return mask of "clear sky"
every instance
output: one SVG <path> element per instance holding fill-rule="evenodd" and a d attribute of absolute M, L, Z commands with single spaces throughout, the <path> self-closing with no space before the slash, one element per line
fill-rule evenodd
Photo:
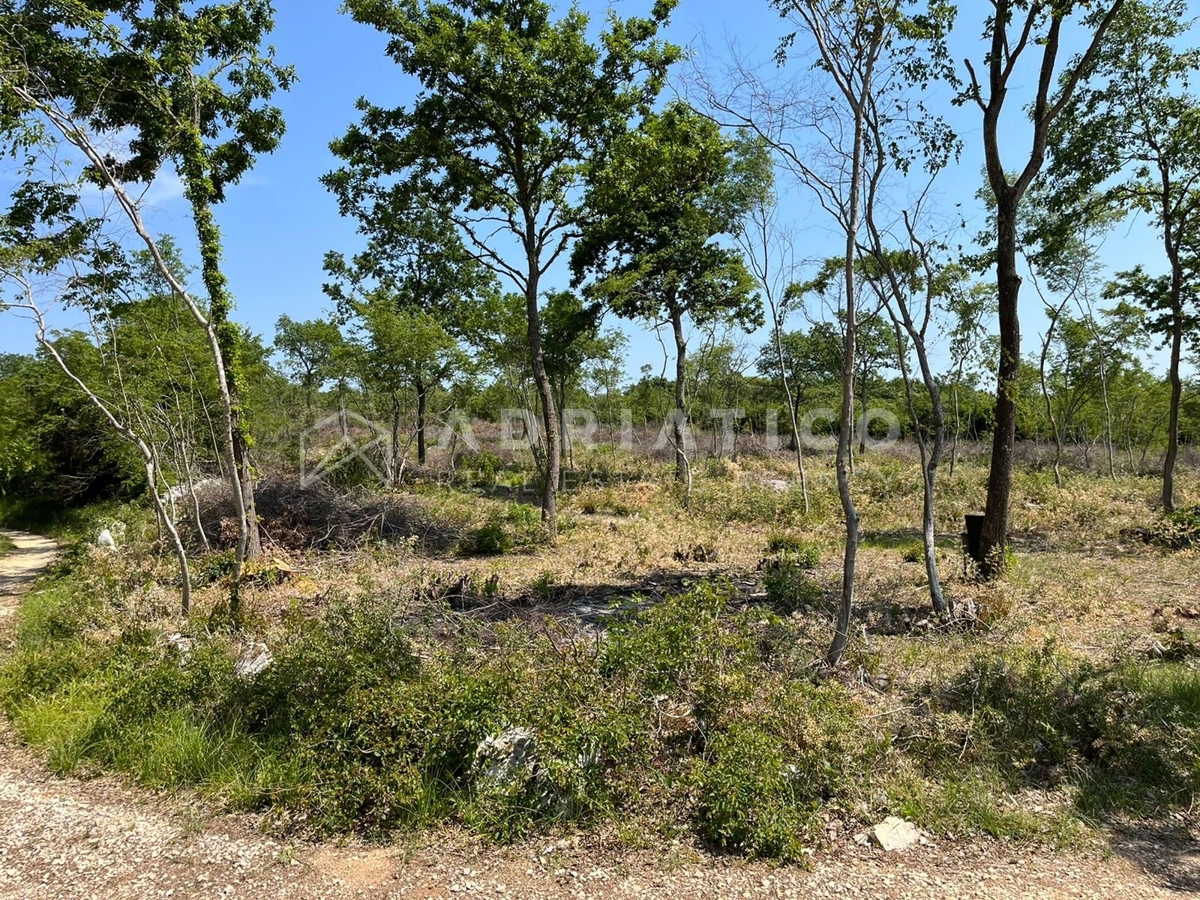
<path fill-rule="evenodd" d="M 317 179 L 337 165 L 327 146 L 356 118 L 353 102 L 363 94 L 380 104 L 400 104 L 412 98 L 416 86 L 383 55 L 384 37 L 339 13 L 335 0 L 284 0 L 278 3 L 277 28 L 272 40 L 281 61 L 295 64 L 300 81 L 278 100 L 287 120 L 287 134 L 275 155 L 264 157 L 217 211 L 226 247 L 225 267 L 238 304 L 237 317 L 270 342 L 276 320 L 283 312 L 296 319 L 322 316 L 330 307 L 321 289 L 323 255 L 330 249 L 352 252 L 358 247 L 353 224 L 339 217 L 334 200 Z M 682 0 L 667 35 L 678 43 L 706 47 L 719 58 L 732 38 L 746 56 L 768 60 L 785 26 L 764 0 Z M 971 107 L 946 111 L 967 145 L 960 164 L 940 179 L 939 192 L 948 214 L 961 202 L 968 222 L 964 241 L 980 229 L 983 215 L 973 197 L 981 182 L 982 159 L 980 114 Z M 194 237 L 176 177 L 165 174 L 153 190 L 149 222 L 154 231 L 174 233 L 186 249 L 194 246 Z M 1151 271 L 1162 271 L 1161 253 L 1146 228 L 1121 226 L 1109 237 L 1105 251 L 1115 269 L 1143 262 Z M 788 215 L 805 240 L 805 256 L 832 255 L 838 247 L 821 212 L 800 192 L 787 197 Z M 975 0 L 962 2 L 953 47 L 956 56 L 982 57 L 983 49 L 978 39 L 989 4 Z M 1028 96 L 1028 86 L 1018 83 L 1005 123 L 1005 147 L 1015 168 L 1028 142 L 1028 125 L 1018 105 Z M 619 323 L 632 339 L 627 370 L 634 374 L 644 362 L 661 369 L 664 355 L 657 339 L 635 323 Z M 1024 341 L 1028 353 L 1044 323 L 1036 295 L 1027 288 L 1022 295 Z M 33 333 L 6 316 L 0 319 L 0 351 L 29 350 Z M 643 14 L 651 0 L 618 0 L 613 5 L 621 15 Z M 607 4 L 590 0 L 580 3 L 598 22 Z M 562 267 L 551 273 L 549 288 L 567 286 Z M 77 324 L 68 314 L 55 319 L 59 325 Z"/>

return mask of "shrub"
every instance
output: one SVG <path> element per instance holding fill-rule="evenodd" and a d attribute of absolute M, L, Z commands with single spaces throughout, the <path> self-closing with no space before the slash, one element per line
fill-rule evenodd
<path fill-rule="evenodd" d="M 764 587 L 768 602 L 773 608 L 785 614 L 804 610 L 819 604 L 823 598 L 823 591 L 807 572 L 808 566 L 788 556 L 780 559 L 769 561 L 764 576 Z"/>
<path fill-rule="evenodd" d="M 1169 514 L 1145 532 L 1148 541 L 1170 549 L 1185 549 L 1200 544 L 1200 506 L 1190 509 L 1178 510 Z"/>
<path fill-rule="evenodd" d="M 1144 814 L 1189 803 L 1200 782 L 1200 674 L 1180 663 L 1120 661 L 1107 668 L 1073 660 L 1048 645 L 1039 650 L 1019 650 L 978 655 L 934 702 L 915 730 L 919 733 L 911 750 L 939 771 L 961 771 L 964 763 L 1004 781 L 1010 790 L 1029 784 L 1054 788 L 1069 783 L 1077 789 L 1077 805 L 1087 816 L 1099 816 L 1116 810 Z"/>
<path fill-rule="evenodd" d="M 876 741 L 862 728 L 860 707 L 834 681 L 817 686 L 791 681 L 772 681 L 755 699 L 753 710 L 739 709 L 709 743 L 697 769 L 699 829 L 707 841 L 722 849 L 794 861 L 822 824 L 818 811 L 833 798 L 846 802 L 854 792 L 868 784 L 869 765 L 877 751 Z"/>
<path fill-rule="evenodd" d="M 482 556 L 503 555 L 513 551 L 515 544 L 513 538 L 506 528 L 502 520 L 494 518 L 486 523 L 467 533 L 460 544 L 460 552 L 465 555 L 474 556 Z"/>
<path fill-rule="evenodd" d="M 784 533 L 776 533 L 769 538 L 766 553 L 788 558 L 802 568 L 807 569 L 814 569 L 821 562 L 821 551 L 818 545 L 792 534 Z"/>

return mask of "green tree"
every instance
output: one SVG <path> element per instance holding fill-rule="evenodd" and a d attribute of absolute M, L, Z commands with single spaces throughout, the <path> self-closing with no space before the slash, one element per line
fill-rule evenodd
<path fill-rule="evenodd" d="M 420 460 L 424 460 L 426 406 L 429 387 L 467 369 L 469 362 L 456 340 L 432 313 L 410 307 L 381 290 L 366 300 L 354 303 L 355 324 L 359 335 L 356 345 L 360 379 L 367 394 L 375 393 L 384 396 L 390 424 L 390 440 L 387 470 L 391 485 L 398 485 L 402 479 L 404 454 L 401 439 L 404 388 L 412 385 L 417 401 L 416 425 L 413 436 L 420 447 Z"/>
<path fill-rule="evenodd" d="M 449 223 L 461 231 L 471 255 L 516 286 L 525 301 L 527 340 L 546 440 L 542 512 L 551 541 L 557 538 L 556 494 L 561 455 L 560 430 L 544 355 L 539 307 L 544 274 L 567 251 L 580 218 L 572 202 L 582 165 L 626 129 L 630 116 L 649 107 L 662 88 L 667 68 L 680 52 L 655 38 L 674 5 L 673 0 L 656 0 L 650 17 L 621 19 L 611 12 L 597 45 L 588 37 L 589 18 L 575 7 L 555 21 L 551 4 L 542 0 L 347 0 L 346 9 L 357 20 L 389 35 L 388 54 L 406 74 L 417 77 L 423 89 L 410 107 L 389 109 L 361 100 L 362 120 L 331 147 L 346 166 L 325 178 L 346 211 L 381 204 L 403 209 L 434 204 L 450 209 Z"/>
<path fill-rule="evenodd" d="M 311 411 L 315 394 L 325 382 L 337 375 L 339 350 L 343 342 L 341 332 L 335 323 L 326 319 L 295 321 L 283 314 L 276 323 L 276 333 L 273 346 L 283 357 L 285 366 L 304 390 L 306 408 Z"/>
<path fill-rule="evenodd" d="M 323 286 L 344 317 L 353 314 L 357 305 L 365 301 L 376 305 L 384 295 L 396 305 L 398 311 L 422 315 L 436 321 L 446 334 L 458 340 L 470 335 L 481 305 L 495 294 L 495 276 L 468 252 L 456 230 L 446 226 L 453 216 L 449 208 L 425 208 L 419 205 L 399 208 L 390 203 L 372 202 L 364 204 L 343 204 L 343 211 L 359 219 L 359 232 L 368 236 L 367 247 L 349 260 L 339 253 L 327 253 L 323 267 L 335 279 Z M 426 413 L 430 394 L 445 376 L 438 366 L 418 365 L 410 370 L 411 385 L 417 396 L 416 438 L 419 464 L 426 464 Z M 328 175 L 325 182 L 337 189 L 338 179 Z"/>
<path fill-rule="evenodd" d="M 1169 271 L 1164 293 L 1152 289 L 1142 276 L 1128 273 L 1129 294 L 1162 316 L 1154 324 L 1165 328 L 1170 348 L 1169 376 L 1171 399 L 1161 501 L 1166 510 L 1174 510 L 1174 482 L 1179 440 L 1179 416 L 1182 393 L 1181 364 L 1186 334 L 1200 312 L 1186 281 L 1189 261 L 1200 249 L 1200 105 L 1187 88 L 1189 77 L 1200 62 L 1200 50 L 1179 47 L 1192 24 L 1187 4 L 1181 0 L 1149 3 L 1144 0 L 1126 0 L 1114 22 L 1122 40 L 1107 43 L 1095 59 L 1100 79 L 1075 94 L 1060 127 L 1054 131 L 1054 171 L 1068 177 L 1070 190 L 1079 196 L 1103 187 L 1105 200 L 1125 210 L 1147 212 L 1158 230 Z"/>
<path fill-rule="evenodd" d="M 672 328 L 676 359 L 674 436 L 677 480 L 688 481 L 689 466 L 684 441 L 687 419 L 686 379 L 688 351 L 685 318 L 701 329 L 723 322 L 735 323 L 750 331 L 764 322 L 757 288 L 739 252 L 721 245 L 720 240 L 738 234 L 741 220 L 770 187 L 771 161 L 762 143 L 724 137 L 717 124 L 677 101 L 659 113 L 648 115 L 637 130 L 619 138 L 608 154 L 589 171 L 587 197 L 588 222 L 571 258 L 577 284 L 589 278 L 587 295 L 601 299 L 621 317 L 657 322 L 665 318 Z"/>
<path fill-rule="evenodd" d="M 843 335 L 829 322 L 816 322 L 806 331 L 795 330 L 780 333 L 778 344 L 764 347 L 758 366 L 760 374 L 780 377 L 780 355 L 788 379 L 795 417 L 799 419 L 802 405 L 811 402 L 817 388 L 834 385 L 840 379 Z"/>
<path fill-rule="evenodd" d="M 230 606 L 237 612 L 242 560 L 260 551 L 247 427 L 242 420 L 241 330 L 231 319 L 232 299 L 221 265 L 222 244 L 213 209 L 253 166 L 257 155 L 275 150 L 285 129 L 281 112 L 267 102 L 278 89 L 287 89 L 295 77 L 290 68 L 279 66 L 262 44 L 274 25 L 269 0 L 200 4 L 171 0 L 115 5 L 105 0 L 55 4 L 9 0 L 0 7 L 0 54 L 5 62 L 3 124 L 10 141 L 28 142 L 29 118 L 38 118 L 84 156 L 88 178 L 109 191 L 155 261 L 163 277 L 210 336 L 224 408 L 228 470 L 241 526 Z M 169 163 L 179 172 L 195 225 L 208 308 L 202 310 L 165 262 L 154 239 L 146 229 L 130 186 L 151 181 Z M 129 141 L 119 154 L 109 152 L 114 133 Z"/>
<path fill-rule="evenodd" d="M 982 116 L 987 180 L 995 203 L 995 216 L 987 262 L 995 267 L 1000 346 L 998 359 L 994 435 L 981 540 L 982 573 L 989 578 L 1005 570 L 1015 447 L 1021 350 L 1019 300 L 1022 279 L 1017 268 L 1019 215 L 1022 201 L 1041 172 L 1047 156 L 1050 133 L 1079 86 L 1093 71 L 1109 30 L 1125 0 L 1106 0 L 1097 4 L 1035 0 L 996 0 L 987 13 L 983 34 L 987 49 L 981 67 L 987 76 L 982 83 L 971 61 L 964 61 L 970 79 L 958 102 L 975 104 Z M 1002 117 L 1013 80 L 1023 57 L 1035 56 L 1039 73 L 1031 106 L 1027 110 L 1032 130 L 1027 160 L 1014 177 L 1006 167 L 1001 150 Z M 1081 34 L 1084 51 L 1060 67 L 1064 25 L 1069 33 L 1074 22 Z"/>

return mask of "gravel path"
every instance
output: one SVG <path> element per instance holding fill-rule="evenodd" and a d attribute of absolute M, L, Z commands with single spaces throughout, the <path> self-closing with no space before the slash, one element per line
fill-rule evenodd
<path fill-rule="evenodd" d="M 644 898 L 648 900 L 700 900 L 704 898 L 990 898 L 1091 898 L 1109 900 L 1200 896 L 1200 846 L 1189 835 L 1175 832 L 1114 834 L 1112 856 L 1071 856 L 1025 851 L 1000 844 L 935 842 L 891 857 L 843 838 L 832 851 L 814 858 L 811 871 L 697 855 L 686 847 L 616 856 L 570 840 L 547 841 L 505 849 L 475 847 L 461 840 L 421 847 L 291 844 L 264 836 L 255 817 L 219 815 L 196 801 L 147 794 L 109 778 L 82 781 L 52 777 L 6 730 L 0 729 L 0 900 L 81 900 L 95 898 L 250 898 L 319 900 L 349 898 L 449 898 L 467 895 L 530 898 Z M 0 559 L 0 616 L 11 615 L 20 594 L 54 556 L 52 541 L 7 531 L 19 548 Z"/>

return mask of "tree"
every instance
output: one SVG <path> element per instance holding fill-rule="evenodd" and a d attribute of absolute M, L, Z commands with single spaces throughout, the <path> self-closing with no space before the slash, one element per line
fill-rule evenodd
<path fill-rule="evenodd" d="M 763 348 L 758 361 L 759 372 L 767 376 L 778 375 L 788 409 L 793 449 L 795 453 L 806 516 L 811 510 L 798 419 L 802 393 L 805 386 L 803 378 L 798 382 L 793 376 L 801 362 L 800 356 L 784 347 L 784 325 L 790 311 L 790 289 L 795 270 L 794 249 L 790 234 L 781 233 L 778 220 L 777 198 L 773 191 L 752 205 L 744 217 L 738 239 L 748 267 L 760 288 L 769 312 L 772 335 L 772 344 Z"/>
<path fill-rule="evenodd" d="M 579 383 L 585 373 L 585 367 L 589 362 L 606 357 L 611 352 L 612 336 L 601 336 L 600 329 L 604 311 L 600 302 L 586 303 L 572 291 L 554 291 L 547 294 L 542 312 L 543 344 L 546 370 L 554 390 L 556 407 L 561 415 L 565 414 L 570 386 Z M 562 424 L 564 450 L 569 454 L 574 454 L 565 419 Z"/>
<path fill-rule="evenodd" d="M 411 384 L 416 395 L 417 405 L 416 426 L 413 436 L 419 444 L 419 460 L 424 461 L 425 419 L 429 386 L 440 383 L 468 367 L 468 360 L 456 341 L 433 315 L 422 310 L 410 308 L 383 290 L 353 305 L 356 323 L 361 336 L 357 344 L 360 374 L 366 391 L 382 393 L 386 398 L 390 424 L 390 452 L 386 463 L 391 485 L 398 485 L 403 477 L 404 454 L 401 450 L 402 387 Z"/>
<path fill-rule="evenodd" d="M 770 187 L 770 160 L 761 142 L 735 140 L 722 135 L 719 126 L 681 102 L 673 102 L 660 113 L 648 114 L 638 129 L 618 139 L 609 152 L 590 169 L 585 202 L 589 221 L 570 259 L 577 284 L 590 277 L 587 294 L 601 299 L 620 316 L 657 322 L 664 318 L 671 326 L 675 351 L 675 419 L 673 424 L 677 481 L 690 483 L 690 467 L 685 448 L 687 347 L 685 317 L 701 329 L 722 322 L 734 322 L 749 331 L 762 324 L 759 294 L 739 252 L 720 245 L 719 238 L 737 235 L 743 217 Z"/>
<path fill-rule="evenodd" d="M 870 286 L 878 301 L 869 307 L 861 305 L 856 329 L 855 372 L 856 405 L 862 409 L 862 417 L 852 414 L 853 434 L 857 437 L 860 453 L 865 452 L 868 435 L 868 405 L 872 390 L 882 384 L 881 372 L 895 368 L 900 356 L 900 343 L 893 326 L 885 316 L 886 272 L 868 247 L 864 246 L 861 259 L 855 262 L 857 277 Z M 789 300 L 794 301 L 813 293 L 819 298 L 823 314 L 831 316 L 833 321 L 817 321 L 812 325 L 810 351 L 817 354 L 815 361 L 831 372 L 833 381 L 838 378 L 839 363 L 829 369 L 832 349 L 835 360 L 840 358 L 847 331 L 845 313 L 841 303 L 845 286 L 842 257 L 830 257 L 822 263 L 813 278 L 789 286 Z M 912 276 L 912 272 L 895 276 L 902 281 Z"/>
<path fill-rule="evenodd" d="M 1150 276 L 1141 265 L 1129 271 L 1120 271 L 1103 287 L 1103 298 L 1121 301 L 1117 309 L 1131 302 L 1145 311 L 1144 326 L 1149 333 L 1157 336 L 1170 347 L 1169 397 L 1166 433 L 1167 440 L 1162 501 L 1165 509 L 1173 509 L 1174 453 L 1178 447 L 1182 383 L 1180 375 L 1180 362 L 1189 335 L 1192 339 L 1193 348 L 1200 348 L 1200 294 L 1195 285 L 1195 257 L 1180 252 L 1177 266 L 1173 262 L 1170 275 Z"/>
<path fill-rule="evenodd" d="M 15 310 L 33 322 L 37 342 L 45 357 L 53 360 L 71 385 L 99 412 L 102 421 L 139 455 L 161 530 L 168 535 L 180 569 L 181 613 L 186 616 L 191 610 L 191 582 L 187 554 L 180 535 L 159 494 L 161 465 L 144 427 L 123 391 L 105 392 L 103 375 L 112 374 L 120 381 L 120 369 L 106 374 L 102 363 L 87 381 L 50 337 L 45 314 L 46 296 L 53 302 L 81 307 L 93 322 L 110 306 L 114 278 L 126 273 L 120 248 L 101 234 L 102 219 L 79 215 L 80 194 L 62 186 L 39 184 L 30 192 L 26 183 L 17 189 L 14 205 L 0 219 L 0 278 L 17 292 L 11 299 L 0 300 L 0 310 Z"/>
<path fill-rule="evenodd" d="M 447 335 L 457 340 L 467 336 L 476 311 L 471 308 L 495 293 L 494 275 L 467 252 L 458 233 L 445 225 L 452 218 L 449 208 L 428 208 L 418 205 L 404 208 L 378 203 L 366 207 L 350 206 L 345 210 L 359 218 L 359 232 L 368 235 L 367 248 L 348 261 L 340 253 L 328 253 L 323 267 L 335 280 L 323 286 L 327 294 L 334 299 L 343 318 L 352 315 L 357 303 L 368 297 L 370 303 L 378 303 L 381 296 L 387 295 L 399 310 L 433 319 Z M 419 464 L 426 464 L 426 411 L 430 392 L 449 374 L 437 366 L 417 365 L 408 370 L 417 399 L 416 438 Z M 324 180 L 336 189 L 339 180 L 329 175 Z"/>
<path fill-rule="evenodd" d="M 983 28 L 988 50 L 984 62 L 987 78 L 986 97 L 973 63 L 965 61 L 970 80 L 958 102 L 974 103 L 982 114 L 987 180 L 995 202 L 994 240 L 989 259 L 996 272 L 1000 349 L 998 362 L 994 434 L 981 539 L 982 573 L 986 578 L 1000 574 L 1005 569 L 1015 444 L 1021 347 L 1019 313 L 1020 276 L 1017 267 L 1017 235 L 1021 202 L 1044 166 L 1051 131 L 1079 85 L 1093 71 L 1106 36 L 1125 0 L 1104 0 L 1096 5 L 1042 0 L 996 0 Z M 1000 150 L 1001 120 L 1014 74 L 1027 51 L 1037 55 L 1038 78 L 1030 113 L 1032 136 L 1028 158 L 1014 178 L 1009 175 Z M 1078 18 L 1085 36 L 1085 51 L 1069 61 L 1058 75 L 1063 27 Z"/>
<path fill-rule="evenodd" d="M 1096 57 L 1097 82 L 1075 93 L 1060 126 L 1054 130 L 1054 173 L 1069 176 L 1071 193 L 1084 196 L 1103 185 L 1108 204 L 1149 213 L 1159 232 L 1170 273 L 1161 300 L 1170 347 L 1169 377 L 1171 398 L 1161 502 L 1167 511 L 1175 509 L 1174 483 L 1179 441 L 1179 416 L 1182 388 L 1180 369 L 1186 332 L 1200 311 L 1188 295 L 1186 272 L 1188 257 L 1200 253 L 1200 104 L 1187 90 L 1188 77 L 1200 63 L 1200 51 L 1177 46 L 1192 25 L 1187 4 L 1179 0 L 1151 3 L 1140 0 L 1126 0 L 1114 22 L 1122 40 L 1104 45 Z M 1140 291 L 1137 296 L 1147 302 L 1151 295 Z"/>
<path fill-rule="evenodd" d="M 748 129 L 770 145 L 787 171 L 804 185 L 834 221 L 845 240 L 842 258 L 842 297 L 845 332 L 842 365 L 842 405 L 837 459 L 838 489 L 846 529 L 840 605 L 827 663 L 837 667 L 848 643 L 853 600 L 859 524 L 850 484 L 859 314 L 855 266 L 864 213 L 866 163 L 871 152 L 869 118 L 873 107 L 894 100 L 912 85 L 927 83 L 933 72 L 945 67 L 944 54 L 939 51 L 953 17 L 954 8 L 932 3 L 928 9 L 913 8 L 902 0 L 880 3 L 827 0 L 771 0 L 792 31 L 779 43 L 775 61 L 785 64 L 799 40 L 805 42 L 799 53 L 817 64 L 805 66 L 803 83 L 767 84 L 759 73 L 737 60 L 726 91 L 705 85 L 706 104 L 727 124 Z"/>
<path fill-rule="evenodd" d="M 28 116 L 38 117 L 84 157 L 89 179 L 112 194 L 166 281 L 210 337 L 223 404 L 228 471 L 240 529 L 231 596 L 231 611 L 238 613 L 242 562 L 260 551 L 247 427 L 242 419 L 241 329 L 229 319 L 233 302 L 221 266 L 222 242 L 213 209 L 253 166 L 257 155 L 275 150 L 285 130 L 281 112 L 266 101 L 295 80 L 291 68 L 279 66 L 262 44 L 274 25 L 269 0 L 194 5 L 172 0 L 118 6 L 96 0 L 51 7 L 43 3 L 8 1 L 0 9 L 0 33 L 3 37 L 5 133 L 20 144 Z M 203 310 L 167 265 L 152 235 L 146 229 L 131 185 L 150 182 L 170 162 L 181 176 L 199 244 L 202 278 L 209 298 Z M 114 133 L 129 139 L 121 154 L 109 152 Z"/>
<path fill-rule="evenodd" d="M 449 223 L 460 230 L 471 255 L 498 275 L 510 279 L 525 300 L 528 348 L 547 441 L 541 510 L 551 542 L 557 538 L 556 495 L 561 455 L 560 429 L 544 356 L 539 304 L 546 272 L 568 249 L 580 217 L 572 201 L 582 165 L 624 131 L 631 116 L 647 109 L 661 90 L 667 69 L 680 52 L 655 38 L 674 5 L 673 0 L 656 0 L 649 18 L 610 16 L 597 46 L 588 37 L 589 18 L 575 7 L 556 21 L 546 0 L 348 0 L 346 7 L 354 19 L 389 35 L 388 55 L 423 87 L 411 108 L 386 109 L 361 99 L 362 121 L 331 146 L 346 166 L 326 177 L 326 183 L 337 195 L 343 211 L 369 219 L 374 209 L 431 206 L 450 210 Z M 516 261 L 505 256 L 513 242 L 518 252 Z"/>
<path fill-rule="evenodd" d="M 277 320 L 274 347 L 283 357 L 285 365 L 300 383 L 305 393 L 305 407 L 311 411 L 314 395 L 320 386 L 335 375 L 338 351 L 342 343 L 342 335 L 336 324 L 326 319 L 295 321 L 285 314 Z"/>

